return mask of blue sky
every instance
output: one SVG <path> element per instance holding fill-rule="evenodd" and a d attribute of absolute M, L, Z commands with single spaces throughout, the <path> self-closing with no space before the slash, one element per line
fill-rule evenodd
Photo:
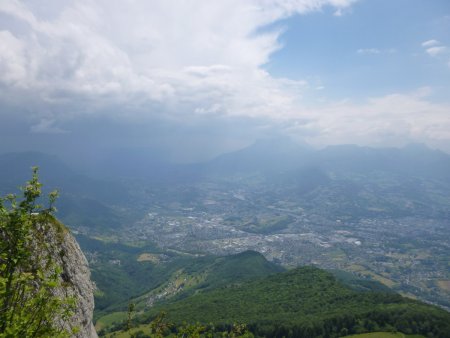
<path fill-rule="evenodd" d="M 341 16 L 333 16 L 333 9 L 329 8 L 304 16 L 297 15 L 275 24 L 284 27 L 285 32 L 280 38 L 283 47 L 273 55 L 266 68 L 272 75 L 297 79 L 309 79 L 324 87 L 323 97 L 334 99 L 347 98 L 363 99 L 369 96 L 378 96 L 400 91 L 405 92 L 428 86 L 435 88 L 435 99 L 450 100 L 450 67 L 448 63 L 450 56 L 448 48 L 445 55 L 434 58 L 427 54 L 422 46 L 423 42 L 434 39 L 440 42 L 442 46 L 450 46 L 450 2 L 443 0 L 430 1 L 422 0 L 365 0 L 355 4 Z"/>
<path fill-rule="evenodd" d="M 354 144 L 377 147 L 393 146 L 400 147 L 412 142 L 423 143 L 450 153 L 450 2 L 443 0 L 189 0 L 141 0 L 113 2 L 106 0 L 12 0 L 0 2 L 0 151 L 37 150 L 61 154 L 90 152 L 91 156 L 118 148 L 157 148 L 175 160 L 186 161 L 204 160 L 223 152 L 244 147 L 259 138 L 285 136 L 319 147 L 335 144 Z"/>

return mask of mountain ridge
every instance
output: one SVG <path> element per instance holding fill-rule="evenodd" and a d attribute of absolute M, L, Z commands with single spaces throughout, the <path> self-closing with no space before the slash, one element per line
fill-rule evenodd
<path fill-rule="evenodd" d="M 198 322 L 204 325 L 211 325 L 221 332 L 234 323 L 244 323 L 256 337 L 337 337 L 354 333 L 397 330 L 405 333 L 432 334 L 436 337 L 447 337 L 450 330 L 450 314 L 439 308 L 405 298 L 395 293 L 376 291 L 356 291 L 342 284 L 330 273 L 312 266 L 306 266 L 250 280 L 244 282 L 220 287 L 184 298 L 172 300 L 165 304 L 161 304 L 139 314 L 135 323 L 136 330 L 148 330 L 148 324 L 161 311 L 167 312 L 168 321 L 180 326 L 182 322 L 193 323 Z M 114 331 L 121 327 L 116 325 Z"/>

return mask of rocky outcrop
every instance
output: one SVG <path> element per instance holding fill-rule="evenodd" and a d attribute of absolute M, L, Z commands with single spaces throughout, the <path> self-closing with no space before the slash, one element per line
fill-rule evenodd
<path fill-rule="evenodd" d="M 62 298 L 70 297 L 76 300 L 75 311 L 69 320 L 63 320 L 56 318 L 57 323 L 69 332 L 74 332 L 72 337 L 83 338 L 93 338 L 98 337 L 93 324 L 94 296 L 95 285 L 90 279 L 90 272 L 87 260 L 80 248 L 77 242 L 66 227 L 53 218 L 48 219 L 36 227 L 37 231 L 35 235 L 35 250 L 36 256 L 41 262 L 47 260 L 47 257 L 51 256 L 53 262 L 61 268 L 60 278 L 61 286 L 55 289 L 55 294 Z"/>

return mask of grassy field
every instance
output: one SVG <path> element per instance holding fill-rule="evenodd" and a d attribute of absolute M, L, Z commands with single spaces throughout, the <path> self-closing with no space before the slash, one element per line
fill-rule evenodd
<path fill-rule="evenodd" d="M 437 283 L 439 287 L 440 288 L 445 291 L 450 292 L 450 280 L 439 280 Z"/>
<path fill-rule="evenodd" d="M 349 267 L 349 270 L 353 272 L 358 273 L 365 276 L 369 276 L 373 279 L 376 280 L 390 288 L 397 286 L 395 282 L 385 277 L 375 273 L 369 270 L 363 266 L 354 264 Z"/>
<path fill-rule="evenodd" d="M 158 264 L 160 263 L 160 260 L 159 255 L 148 253 L 141 253 L 137 259 L 138 262 L 149 261 L 153 263 Z"/>
<path fill-rule="evenodd" d="M 109 314 L 102 317 L 97 320 L 95 327 L 97 331 L 100 331 L 102 328 L 110 326 L 115 323 L 119 323 L 125 320 L 127 316 L 127 312 L 116 312 Z"/>
<path fill-rule="evenodd" d="M 107 338 L 129 338 L 136 334 L 137 332 L 142 331 L 148 335 L 151 329 L 149 324 L 146 325 L 140 325 L 137 327 L 133 328 L 128 331 L 120 331 L 112 333 L 109 333 L 104 336 Z"/>

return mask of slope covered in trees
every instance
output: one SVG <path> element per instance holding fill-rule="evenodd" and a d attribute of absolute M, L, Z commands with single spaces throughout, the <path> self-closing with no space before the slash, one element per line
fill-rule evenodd
<path fill-rule="evenodd" d="M 170 252 L 166 252 L 163 257 L 168 261 L 157 263 L 140 259 L 140 257 L 151 256 L 158 257 L 154 249 L 152 254 L 144 253 L 155 248 L 137 248 L 108 244 L 103 244 L 103 253 L 97 257 L 97 261 L 91 264 L 92 273 L 98 289 L 96 300 L 96 318 L 102 322 L 102 316 L 109 316 L 114 313 L 122 313 L 126 311 L 130 298 L 134 298 L 137 310 L 145 309 L 150 299 L 154 299 L 155 304 L 169 300 L 185 298 L 192 294 L 214 289 L 233 283 L 237 283 L 283 271 L 282 267 L 268 261 L 259 253 L 252 251 L 248 251 L 235 255 L 220 257 L 210 255 L 201 257 L 185 256 Z M 96 245 L 102 244 L 92 240 L 88 242 L 85 238 L 79 237 L 81 246 L 86 250 L 100 250 Z M 104 263 L 113 256 L 120 257 L 121 265 Z"/>
<path fill-rule="evenodd" d="M 252 281 L 221 288 L 199 294 L 165 305 L 157 306 L 138 319 L 142 323 L 148 323 L 162 310 L 167 312 L 169 321 L 179 325 L 183 322 L 193 323 L 198 322 L 206 324 L 212 323 L 217 331 L 222 331 L 236 323 L 245 323 L 253 334 L 257 336 L 284 337 L 338 337 L 355 333 L 381 331 L 399 331 L 408 334 L 420 334 L 430 337 L 450 337 L 450 314 L 444 310 L 416 301 L 404 298 L 397 294 L 381 292 L 362 292 L 351 289 L 342 284 L 331 273 L 312 267 L 303 267 Z"/>

